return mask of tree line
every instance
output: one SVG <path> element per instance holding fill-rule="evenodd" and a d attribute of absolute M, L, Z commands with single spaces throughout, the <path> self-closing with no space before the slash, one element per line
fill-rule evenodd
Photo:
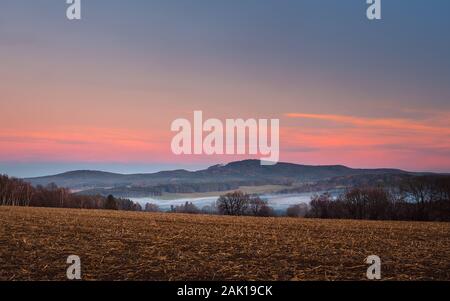
<path fill-rule="evenodd" d="M 337 197 L 333 197 L 328 193 L 313 196 L 309 204 L 308 208 L 301 210 L 297 207 L 288 209 L 288 214 L 291 210 L 291 216 L 302 216 L 311 218 L 338 219 L 391 220 L 434 221 L 450 221 L 450 176 L 417 176 L 404 179 L 399 182 L 389 186 L 371 186 L 348 189 Z"/>
<path fill-rule="evenodd" d="M 240 191 L 225 194 L 219 197 L 216 203 L 201 209 L 190 203 L 172 208 L 171 212 L 182 213 L 197 213 L 242 216 L 259 216 L 263 217 L 280 216 L 331 219 L 389 220 L 432 221 L 450 221 L 450 176 L 442 176 L 429 175 L 425 176 L 415 176 L 403 178 L 388 185 L 377 185 L 348 188 L 337 196 L 333 196 L 329 193 L 318 194 L 313 196 L 308 204 L 303 203 L 290 206 L 284 213 L 277 212 L 269 206 L 267 202 L 258 196 L 246 194 Z"/>
<path fill-rule="evenodd" d="M 260 198 L 259 196 L 247 194 L 240 191 L 230 192 L 219 197 L 217 201 L 209 205 L 203 206 L 201 209 L 191 202 L 185 202 L 184 204 L 176 205 L 172 205 L 170 208 L 169 213 L 200 214 L 222 215 L 243 216 L 256 216 L 265 217 L 276 216 L 275 210 L 269 206 L 267 201 Z M 147 203 L 143 211 L 152 212 L 160 212 L 162 211 L 157 204 Z"/>
<path fill-rule="evenodd" d="M 46 186 L 40 186 L 34 187 L 30 184 L 22 180 L 4 175 L 0 175 L 0 205 L 5 206 L 19 206 L 42 207 L 68 208 L 91 209 L 105 209 L 114 210 L 137 211 L 143 210 L 140 205 L 128 199 L 116 198 L 111 195 L 107 197 L 96 195 L 82 195 L 71 193 L 69 189 L 59 187 L 52 183 Z"/>
<path fill-rule="evenodd" d="M 256 195 L 252 195 L 237 191 L 225 194 L 219 197 L 216 202 L 201 209 L 191 202 L 187 202 L 181 205 L 171 207 L 169 212 L 176 213 L 199 214 L 213 214 L 239 216 L 258 216 L 262 217 L 279 216 L 332 219 L 398 220 L 437 221 L 450 221 L 450 176 L 425 175 L 408 177 L 387 185 L 377 185 L 349 188 L 336 197 L 326 193 L 314 195 L 308 204 L 298 204 L 290 206 L 284 213 L 277 212 L 269 206 L 267 201 Z M 25 181 L 0 174 L 0 205 L 7 206 L 53 207 L 66 208 L 97 209 L 158 212 L 162 211 L 157 205 L 148 203 L 144 208 L 128 199 L 116 198 L 111 195 L 106 197 L 99 195 L 83 195 L 71 193 L 68 189 L 59 187 L 54 184 L 34 187 Z"/>

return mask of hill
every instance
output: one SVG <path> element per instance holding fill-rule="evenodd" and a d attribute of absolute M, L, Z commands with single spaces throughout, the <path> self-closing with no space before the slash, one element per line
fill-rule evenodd
<path fill-rule="evenodd" d="M 75 171 L 49 176 L 24 179 L 34 185 L 47 185 L 51 183 L 86 193 L 93 194 L 97 193 L 104 194 L 106 190 L 112 190 L 118 195 L 136 196 L 160 194 L 164 192 L 181 193 L 217 191 L 223 191 L 237 188 L 241 186 L 284 185 L 292 185 L 329 180 L 338 177 L 390 175 L 406 175 L 410 173 L 396 169 L 353 169 L 342 165 L 319 166 L 301 165 L 289 163 L 281 163 L 271 166 L 262 166 L 259 160 L 245 160 L 230 163 L 225 165 L 215 165 L 203 170 L 196 171 L 176 170 L 145 174 L 121 174 L 87 170 Z"/>

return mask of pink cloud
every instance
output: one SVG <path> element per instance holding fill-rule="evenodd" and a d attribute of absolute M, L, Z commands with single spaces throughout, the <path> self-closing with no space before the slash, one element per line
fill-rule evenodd
<path fill-rule="evenodd" d="M 387 118 L 383 119 L 358 117 L 341 115 L 321 114 L 287 113 L 287 118 L 316 120 L 318 124 L 314 127 L 291 126 L 283 128 L 282 133 L 283 147 L 287 150 L 282 153 L 285 160 L 315 164 L 343 164 L 358 167 L 397 167 L 414 170 L 433 170 L 446 171 L 450 170 L 450 129 L 440 113 L 435 117 L 420 121 L 416 120 Z M 300 149 L 307 146 L 315 151 L 304 152 Z M 333 126 L 322 122 L 331 122 L 346 126 Z"/>

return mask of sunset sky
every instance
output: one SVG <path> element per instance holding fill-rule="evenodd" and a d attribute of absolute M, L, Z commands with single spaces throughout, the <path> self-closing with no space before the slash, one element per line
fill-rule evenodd
<path fill-rule="evenodd" d="M 36 176 L 76 169 L 93 169 L 129 173 L 179 168 L 195 169 L 246 157 L 174 156 L 169 145 L 174 134 L 170 130 L 171 121 L 178 118 L 192 119 L 194 110 L 202 110 L 206 118 L 279 118 L 281 127 L 281 161 L 316 165 L 341 164 L 353 167 L 392 167 L 415 171 L 450 172 L 450 0 L 412 0 L 382 1 L 382 21 L 371 22 L 366 19 L 366 0 L 82 0 L 82 21 L 67 21 L 65 0 L 2 0 L 0 6 L 0 172 L 16 176 Z"/>

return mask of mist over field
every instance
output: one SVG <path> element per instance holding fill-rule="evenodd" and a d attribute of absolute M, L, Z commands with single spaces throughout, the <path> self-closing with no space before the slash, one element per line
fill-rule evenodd
<path fill-rule="evenodd" d="M 185 204 L 187 202 L 191 202 L 198 207 L 201 208 L 215 204 L 220 195 L 215 196 L 185 198 L 181 198 L 170 200 L 165 200 L 154 198 L 129 198 L 133 201 L 138 203 L 144 207 L 148 203 L 158 205 L 161 210 L 165 211 L 169 211 L 172 206 L 176 206 Z M 287 194 L 267 194 L 259 196 L 263 199 L 267 201 L 269 206 L 270 206 L 276 211 L 285 211 L 289 206 L 303 203 L 306 204 L 310 202 L 311 198 L 315 193 L 309 193 Z"/>

